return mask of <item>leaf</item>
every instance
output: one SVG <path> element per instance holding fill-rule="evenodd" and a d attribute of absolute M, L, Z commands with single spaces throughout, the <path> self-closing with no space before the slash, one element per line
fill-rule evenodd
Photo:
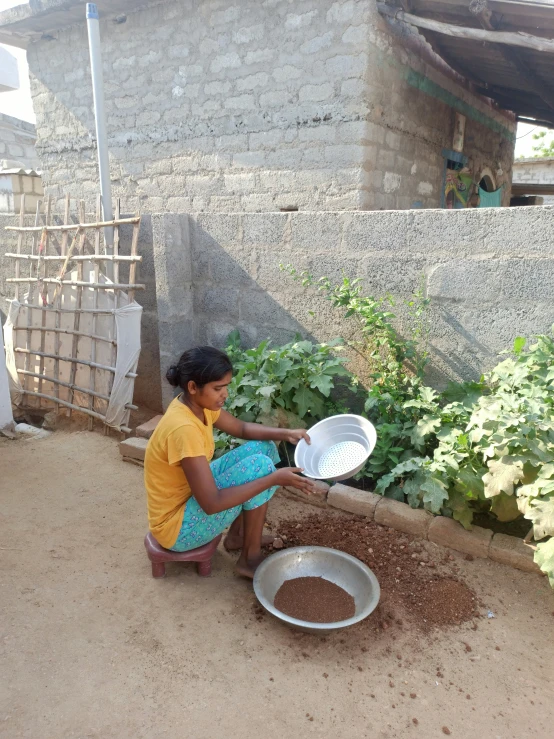
<path fill-rule="evenodd" d="M 525 337 L 518 337 L 520 336 L 516 337 L 513 343 L 513 351 L 516 355 L 520 355 L 524 348 L 527 341 Z"/>
<path fill-rule="evenodd" d="M 439 513 L 444 502 L 448 497 L 448 493 L 444 484 L 439 478 L 432 476 L 434 477 L 428 477 L 420 487 L 424 491 L 423 500 L 426 509 L 427 509 L 434 513 Z"/>
<path fill-rule="evenodd" d="M 391 499 L 399 501 L 404 503 L 404 492 L 402 488 L 397 485 L 389 486 L 385 494 L 385 497 Z"/>
<path fill-rule="evenodd" d="M 525 518 L 533 522 L 534 538 L 537 542 L 547 536 L 554 536 L 554 493 L 546 497 L 532 499 L 525 513 Z"/>
<path fill-rule="evenodd" d="M 421 486 L 425 479 L 426 475 L 421 471 L 417 471 L 414 476 L 407 479 L 404 484 L 403 490 L 409 504 L 413 508 L 418 508 L 421 501 Z"/>
<path fill-rule="evenodd" d="M 517 497 L 513 495 L 508 495 L 503 492 L 493 498 L 491 506 L 491 512 L 495 514 L 498 520 L 504 522 L 509 522 L 514 520 L 521 515 L 518 506 Z"/>
<path fill-rule="evenodd" d="M 512 496 L 514 492 L 514 485 L 523 478 L 523 466 L 522 462 L 518 460 L 514 461 L 508 456 L 504 456 L 499 460 L 492 459 L 488 461 L 489 472 L 482 476 L 485 487 L 485 497 L 489 498 L 504 492 Z"/>
<path fill-rule="evenodd" d="M 453 510 L 453 518 L 459 522 L 466 530 L 470 530 L 473 518 L 473 510 L 469 506 L 465 506 L 455 510 Z"/>
<path fill-rule="evenodd" d="M 412 444 L 418 449 L 422 450 L 424 447 L 426 437 L 435 431 L 441 424 L 441 418 L 431 416 L 427 414 L 417 422 L 417 426 L 413 429 L 411 437 Z"/>
<path fill-rule="evenodd" d="M 539 565 L 540 569 L 548 575 L 550 584 L 554 589 L 554 537 L 548 540 L 548 541 L 538 544 L 534 556 L 534 561 Z"/>
<path fill-rule="evenodd" d="M 270 398 L 273 394 L 277 388 L 277 386 L 273 385 L 269 386 L 266 386 L 259 388 L 257 392 L 265 398 Z"/>
<path fill-rule="evenodd" d="M 293 396 L 293 400 L 296 404 L 298 409 L 298 415 L 303 419 L 312 409 L 321 407 L 321 402 L 314 392 L 305 387 L 300 387 Z"/>
<path fill-rule="evenodd" d="M 320 375 L 311 378 L 310 382 L 311 386 L 317 388 L 325 397 L 329 397 L 330 391 L 334 387 L 334 383 L 332 377 L 328 375 Z"/>

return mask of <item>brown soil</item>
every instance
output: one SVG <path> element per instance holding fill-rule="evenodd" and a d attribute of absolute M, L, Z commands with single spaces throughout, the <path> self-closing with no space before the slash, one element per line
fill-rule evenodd
<path fill-rule="evenodd" d="M 276 593 L 274 604 L 278 610 L 294 618 L 315 623 L 333 623 L 351 618 L 355 613 L 355 603 L 353 597 L 340 587 L 333 583 L 321 577 L 301 577 L 285 581 Z"/>
<path fill-rule="evenodd" d="M 395 531 L 361 519 L 343 519 L 324 511 L 299 520 L 294 519 L 280 522 L 279 533 L 287 546 L 308 545 L 324 546 L 341 550 L 358 558 L 372 569 L 379 580 L 381 592 L 382 627 L 387 628 L 389 621 L 407 617 L 425 631 L 433 626 L 457 625 L 478 616 L 476 597 L 469 587 L 457 579 L 452 572 L 438 573 L 445 562 L 431 560 L 420 540 L 411 541 L 409 537 Z"/>
<path fill-rule="evenodd" d="M 390 622 L 389 615 L 402 609 L 391 601 L 362 623 L 323 637 L 294 631 L 258 609 L 251 582 L 234 575 L 237 555 L 217 549 L 211 578 L 199 578 L 193 563 L 169 563 L 165 579 L 153 579 L 142 541 L 147 528 L 142 468 L 121 461 L 117 438 L 85 431 L 78 433 L 57 432 L 42 440 L 0 441 L 0 657 L 4 679 L 0 679 L 0 737 L 7 738 L 70 739 L 162 739 L 173 736 L 200 739 L 219 736 L 224 726 L 226 739 L 263 736 L 348 739 L 443 739 L 445 725 L 453 738 L 552 739 L 552 714 L 554 597 L 546 579 L 479 558 L 468 561 L 461 555 L 392 531 L 389 550 L 414 553 L 433 572 L 465 581 L 495 616 L 423 633 L 406 616 Z M 268 504 L 272 532 L 278 532 L 282 521 L 311 516 L 313 508 L 276 494 Z M 328 508 L 340 535 L 360 519 Z M 372 544 L 377 562 L 381 557 L 377 541 L 388 542 L 376 533 Z"/>

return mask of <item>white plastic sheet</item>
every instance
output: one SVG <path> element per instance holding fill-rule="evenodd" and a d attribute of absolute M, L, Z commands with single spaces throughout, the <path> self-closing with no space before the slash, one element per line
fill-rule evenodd
<path fill-rule="evenodd" d="M 9 385 L 9 376 L 7 370 L 4 351 L 4 347 L 2 339 L 2 329 L 0 325 L 0 432 L 4 431 L 8 433 L 13 432 L 14 426 L 14 422 L 11 405 Z"/>
<path fill-rule="evenodd" d="M 106 422 L 109 426 L 118 428 L 123 424 L 126 414 L 125 404 L 132 402 L 134 379 L 126 377 L 127 374 L 136 370 L 141 348 L 140 335 L 142 308 L 138 303 L 134 302 L 126 306 L 115 310 L 117 341 L 117 350 L 116 371 L 106 415 Z"/>

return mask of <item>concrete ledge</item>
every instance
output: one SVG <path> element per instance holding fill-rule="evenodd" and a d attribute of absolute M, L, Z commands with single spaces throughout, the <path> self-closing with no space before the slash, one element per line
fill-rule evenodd
<path fill-rule="evenodd" d="M 422 509 L 415 509 L 405 503 L 391 499 L 385 498 L 381 498 L 376 507 L 374 519 L 376 523 L 393 528 L 396 530 L 426 538 L 430 526 L 433 520 L 433 515 Z"/>
<path fill-rule="evenodd" d="M 135 431 L 137 437 L 148 439 L 151 437 L 156 427 L 163 416 L 161 415 L 157 415 L 148 421 L 138 426 Z"/>
<path fill-rule="evenodd" d="M 327 501 L 330 506 L 356 514 L 361 515 L 373 520 L 377 505 L 382 502 L 383 498 L 373 493 L 364 491 L 338 483 L 330 488 L 327 498 Z"/>
<path fill-rule="evenodd" d="M 494 534 L 489 530 L 476 526 L 470 531 L 465 530 L 458 522 L 444 516 L 435 516 L 421 509 L 413 509 L 407 504 L 338 483 L 331 487 L 327 496 L 327 504 L 343 511 L 367 517 L 381 525 L 426 539 L 436 544 L 477 557 L 484 558 L 531 573 L 541 574 L 540 569 L 533 560 L 533 547 L 525 544 L 521 539 L 503 534 Z"/>
<path fill-rule="evenodd" d="M 465 529 L 457 522 L 451 519 L 437 515 L 431 523 L 428 532 L 428 539 L 433 543 L 448 547 L 455 550 L 478 557 L 487 558 L 493 531 L 476 526 L 474 526 L 470 532 Z"/>
<path fill-rule="evenodd" d="M 533 560 L 534 551 L 532 547 L 524 543 L 521 539 L 501 533 L 496 533 L 492 538 L 489 550 L 489 558 L 494 561 L 503 564 L 528 572 L 535 573 L 541 573 L 539 566 Z"/>
<path fill-rule="evenodd" d="M 135 438 L 133 437 L 120 442 L 119 449 L 120 453 L 127 461 L 131 459 L 135 460 L 144 461 L 145 453 L 148 442 L 148 440 L 143 438 Z"/>

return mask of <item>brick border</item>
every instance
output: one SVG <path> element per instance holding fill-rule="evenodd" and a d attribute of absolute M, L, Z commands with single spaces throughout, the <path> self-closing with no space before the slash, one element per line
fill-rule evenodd
<path fill-rule="evenodd" d="M 381 525 L 426 539 L 434 543 L 475 557 L 484 558 L 527 572 L 541 574 L 540 568 L 533 560 L 533 547 L 524 543 L 522 539 L 504 534 L 495 534 L 490 530 L 475 526 L 469 532 L 455 520 L 442 516 L 436 516 L 422 509 L 413 509 L 406 503 L 390 499 L 338 483 L 329 489 L 327 496 L 327 504 L 334 508 L 362 516 Z M 310 502 L 307 498 L 299 499 L 305 502 Z"/>
<path fill-rule="evenodd" d="M 291 488 L 281 488 L 280 492 L 289 498 L 321 508 L 331 507 L 362 516 L 381 525 L 419 537 L 466 554 L 495 561 L 523 571 L 542 574 L 539 567 L 533 560 L 533 548 L 521 539 L 503 534 L 494 534 L 490 530 L 475 526 L 469 532 L 453 519 L 434 515 L 422 509 L 413 509 L 408 504 L 338 483 L 330 487 L 324 482 L 316 481 L 316 493 L 309 496 Z M 153 431 L 160 417 L 158 416 L 137 429 L 138 436 L 121 441 L 119 449 L 124 461 L 143 466 L 148 437 Z"/>

